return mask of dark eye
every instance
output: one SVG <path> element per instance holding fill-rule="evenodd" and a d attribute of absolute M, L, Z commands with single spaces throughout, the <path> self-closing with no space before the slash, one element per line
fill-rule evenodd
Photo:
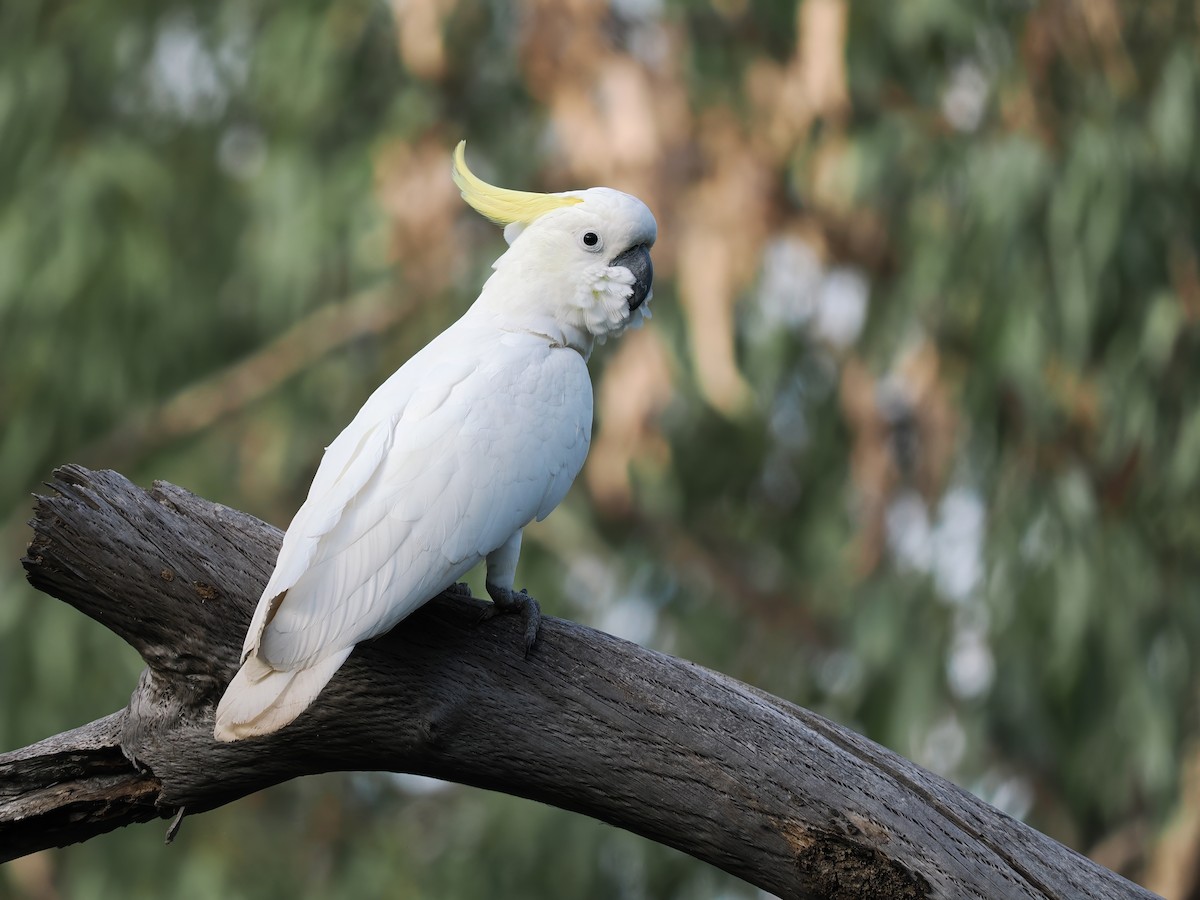
<path fill-rule="evenodd" d="M 598 253 L 603 249 L 604 243 L 599 233 L 592 231 L 587 231 L 578 235 L 578 240 L 582 248 L 591 253 Z"/>

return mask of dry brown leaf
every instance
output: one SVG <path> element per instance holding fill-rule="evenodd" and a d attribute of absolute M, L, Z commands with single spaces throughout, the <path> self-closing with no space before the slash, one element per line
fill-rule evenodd
<path fill-rule="evenodd" d="M 853 434 L 851 472 L 857 499 L 860 528 L 855 547 L 858 573 L 864 577 L 876 569 L 884 553 L 887 509 L 900 485 L 912 483 L 930 505 L 935 502 L 945 485 L 958 441 L 957 419 L 950 391 L 941 377 L 940 355 L 934 343 L 925 339 L 906 350 L 884 379 L 876 379 L 857 356 L 851 355 L 844 361 L 839 393 L 842 413 Z M 897 433 L 897 427 L 913 429 L 915 456 L 907 458 L 904 436 Z"/>
<path fill-rule="evenodd" d="M 449 150 L 438 136 L 430 134 L 411 144 L 400 139 L 384 144 L 373 157 L 377 199 L 391 221 L 388 259 L 402 265 L 405 279 L 413 290 L 431 295 L 447 288 L 456 269 L 459 242 L 451 238 L 457 216 L 465 209 L 449 176 Z"/>
<path fill-rule="evenodd" d="M 1169 246 L 1168 266 L 1173 290 L 1181 305 L 1186 321 L 1193 325 L 1200 321 L 1200 271 L 1195 250 L 1184 238 L 1176 237 Z"/>
<path fill-rule="evenodd" d="M 941 376 L 941 356 L 935 344 L 927 340 L 919 343 L 902 357 L 895 371 L 909 399 L 916 423 L 918 445 L 914 468 L 911 476 L 927 502 L 932 502 L 940 495 L 950 468 L 957 442 L 957 417 L 950 393 Z"/>
<path fill-rule="evenodd" d="M 1088 431 L 1094 431 L 1099 427 L 1102 411 L 1100 392 L 1096 384 L 1086 376 L 1068 367 L 1059 359 L 1051 358 L 1044 367 L 1044 378 L 1050 396 L 1073 424 Z"/>
<path fill-rule="evenodd" d="M 390 4 L 396 25 L 398 46 L 401 58 L 410 72 L 418 77 L 432 80 L 439 78 L 446 72 L 446 60 L 443 33 L 445 21 L 454 10 L 458 0 L 391 0 Z"/>
<path fill-rule="evenodd" d="M 770 169 L 754 155 L 735 116 L 718 108 L 704 117 L 700 127 L 700 149 L 706 176 L 691 187 L 681 199 L 678 228 L 678 291 L 687 317 L 691 353 L 701 391 L 711 406 L 729 416 L 741 413 L 752 397 L 736 363 L 736 300 L 758 274 L 772 208 Z"/>
<path fill-rule="evenodd" d="M 593 442 L 584 472 L 585 482 L 597 506 L 611 516 L 627 515 L 633 510 L 633 493 L 629 473 L 632 462 L 660 469 L 669 464 L 670 450 L 658 422 L 674 393 L 672 369 L 666 348 L 653 330 L 645 329 L 625 336 L 606 368 L 596 392 L 600 426 Z"/>
<path fill-rule="evenodd" d="M 839 400 L 843 415 L 853 434 L 850 462 L 851 474 L 856 496 L 856 512 L 860 525 L 855 544 L 856 570 L 860 577 L 865 577 L 876 569 L 883 555 L 885 539 L 885 517 L 888 502 L 899 480 L 899 473 L 889 442 L 890 428 L 880 411 L 876 393 L 876 380 L 859 356 L 851 355 L 843 362 L 839 390 Z"/>
<path fill-rule="evenodd" d="M 1182 783 L 1179 804 L 1158 840 L 1151 848 L 1143 882 L 1147 888 L 1168 900 L 1186 900 L 1196 896 L 1200 886 L 1200 751 L 1194 748 L 1183 763 Z"/>
<path fill-rule="evenodd" d="M 805 136 L 813 120 L 822 118 L 835 123 L 838 131 L 850 108 L 845 59 L 848 28 L 848 10 L 845 0 L 808 0 L 796 8 L 796 49 L 787 63 L 782 67 L 768 59 L 757 59 L 748 67 L 744 80 L 744 92 L 756 114 L 758 124 L 754 132 L 764 138 L 764 152 L 774 161 L 785 163 Z"/>

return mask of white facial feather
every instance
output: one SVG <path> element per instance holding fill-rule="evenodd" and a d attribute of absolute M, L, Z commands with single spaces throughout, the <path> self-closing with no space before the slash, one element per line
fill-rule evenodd
<path fill-rule="evenodd" d="M 594 341 L 603 342 L 630 327 L 638 327 L 650 315 L 646 302 L 631 312 L 628 302 L 634 280 L 628 269 L 609 265 L 617 256 L 637 245 L 652 246 L 657 236 L 657 225 L 647 206 L 635 197 L 609 188 L 594 188 L 570 194 L 583 200 L 578 205 L 556 209 L 521 227 L 508 226 L 505 233 L 511 247 L 494 264 L 495 273 L 485 286 L 480 301 L 485 306 L 543 332 L 587 355 Z M 596 246 L 588 246 L 583 240 L 590 233 L 598 238 Z"/>

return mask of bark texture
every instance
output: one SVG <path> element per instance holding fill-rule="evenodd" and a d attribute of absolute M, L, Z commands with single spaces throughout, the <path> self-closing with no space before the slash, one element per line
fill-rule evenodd
<path fill-rule="evenodd" d="M 136 648 L 148 664 L 127 709 L 0 758 L 0 859 L 82 840 L 125 824 L 205 811 L 291 777 L 333 770 L 386 770 L 419 773 L 526 797 L 592 816 L 684 851 L 780 896 L 815 898 L 1128 898 L 1153 896 L 938 777 L 824 718 L 712 671 L 569 622 L 546 617 L 538 647 L 523 659 L 517 618 L 504 616 L 477 626 L 481 603 L 455 595 L 436 599 L 390 633 L 358 648 L 311 709 L 279 734 L 225 745 L 212 739 L 213 707 L 234 670 L 249 617 L 278 551 L 278 529 L 162 482 L 145 492 L 118 474 L 69 466 L 56 471 L 52 495 L 38 498 L 26 567 L 31 583 L 102 623 Z"/>

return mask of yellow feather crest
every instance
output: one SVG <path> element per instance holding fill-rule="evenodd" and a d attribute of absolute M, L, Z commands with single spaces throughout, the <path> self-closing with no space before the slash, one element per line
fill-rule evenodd
<path fill-rule="evenodd" d="M 454 151 L 452 177 L 461 192 L 463 199 L 479 213 L 501 226 L 516 223 L 529 224 L 549 211 L 581 203 L 583 198 L 506 189 L 487 184 L 468 169 L 465 159 L 465 141 L 460 141 Z"/>

